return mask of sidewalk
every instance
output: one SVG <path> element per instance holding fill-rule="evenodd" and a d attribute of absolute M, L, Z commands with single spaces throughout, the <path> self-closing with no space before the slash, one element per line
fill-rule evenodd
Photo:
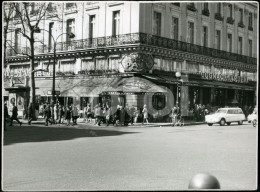
<path fill-rule="evenodd" d="M 136 123 L 134 125 L 130 125 L 128 126 L 135 127 L 141 127 L 139 126 L 148 127 L 158 127 L 169 126 L 173 125 L 169 122 L 166 123 L 162 122 L 155 122 L 157 123 L 152 122 L 148 124 Z M 205 124 L 207 123 L 203 122 L 198 122 L 190 120 L 185 120 L 184 122 L 184 126 L 196 125 Z M 95 123 L 86 123 L 83 118 L 79 118 L 77 121 L 78 125 L 88 125 L 95 126 L 99 127 L 96 125 L 93 124 Z M 38 121 L 32 121 L 32 124 L 43 124 L 43 126 L 45 122 L 43 117 L 39 116 L 37 120 Z M 27 120 L 26 119 L 22 119 L 23 124 L 27 124 Z M 105 126 L 105 124 L 101 124 L 100 128 L 101 127 Z M 110 126 L 112 126 L 111 124 Z"/>

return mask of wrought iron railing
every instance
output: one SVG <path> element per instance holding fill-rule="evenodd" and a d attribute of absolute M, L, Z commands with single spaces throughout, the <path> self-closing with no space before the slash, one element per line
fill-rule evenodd
<path fill-rule="evenodd" d="M 73 51 L 82 49 L 86 49 L 118 46 L 121 45 L 140 44 L 149 45 L 153 46 L 166 48 L 179 51 L 190 52 L 195 54 L 199 54 L 212 57 L 230 60 L 236 61 L 240 61 L 246 63 L 256 64 L 256 58 L 229 52 L 211 48 L 176 40 L 144 33 L 133 33 L 129 34 L 124 34 L 116 36 L 112 36 L 75 40 L 67 42 L 60 42 L 56 44 L 56 52 L 65 51 Z M 36 45 L 35 48 L 35 54 L 45 53 L 49 53 L 53 52 L 53 46 L 51 49 L 45 45 Z"/>

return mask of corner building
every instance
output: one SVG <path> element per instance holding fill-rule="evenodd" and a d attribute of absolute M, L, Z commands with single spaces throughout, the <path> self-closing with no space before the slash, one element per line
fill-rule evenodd
<path fill-rule="evenodd" d="M 40 22 L 41 32 L 34 36 L 42 43 L 35 42 L 35 69 L 49 69 L 48 72 L 35 72 L 37 103 L 51 102 L 51 95 L 52 85 L 54 49 L 52 35 L 55 40 L 58 36 L 56 48 L 56 84 L 55 89 L 61 93 L 55 99 L 62 105 L 76 104 L 81 111 L 88 102 L 93 106 L 98 103 L 108 103 L 112 105 L 134 105 L 140 108 L 147 103 L 151 109 L 159 111 L 175 104 L 179 100 L 183 116 L 192 116 L 191 111 L 195 104 L 209 105 L 217 107 L 226 106 L 236 102 L 239 106 L 252 106 L 256 105 L 257 64 L 258 4 L 254 2 L 223 2 L 193 3 L 181 2 L 177 3 L 115 2 L 109 2 L 52 3 L 48 9 L 44 20 Z M 16 29 L 6 35 L 12 46 L 7 47 L 7 57 L 5 61 L 7 66 L 4 70 L 4 99 L 9 101 L 13 98 L 21 112 L 28 103 L 30 92 L 29 81 L 30 65 L 28 57 L 16 53 L 20 52 L 24 53 L 29 52 L 29 44 L 19 32 L 21 26 L 18 19 L 14 17 L 10 25 Z M 176 72 L 180 72 L 182 83 L 179 94 L 177 94 L 177 83 Z M 76 34 L 74 39 L 68 38 L 68 33 Z M 36 16 L 32 11 L 32 18 Z"/>

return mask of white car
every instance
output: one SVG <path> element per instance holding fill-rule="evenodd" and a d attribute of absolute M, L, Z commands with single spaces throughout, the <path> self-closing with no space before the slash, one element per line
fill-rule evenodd
<path fill-rule="evenodd" d="M 222 126 L 226 125 L 224 124 L 230 125 L 232 121 L 233 122 L 238 122 L 238 125 L 242 125 L 246 118 L 241 108 L 219 108 L 214 114 L 208 115 L 205 116 L 205 120 L 208 125 L 211 126 L 215 123 L 219 123 Z"/>
<path fill-rule="evenodd" d="M 255 120 L 256 122 L 257 118 L 257 108 L 255 108 L 252 114 L 248 115 L 247 119 L 249 123 L 253 122 Z"/>

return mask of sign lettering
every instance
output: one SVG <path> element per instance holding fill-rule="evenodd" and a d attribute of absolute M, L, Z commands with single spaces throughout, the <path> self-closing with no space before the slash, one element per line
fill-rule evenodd
<path fill-rule="evenodd" d="M 196 73 L 198 74 L 204 79 L 212 80 L 223 81 L 229 82 L 244 83 L 248 83 L 248 81 L 247 77 L 237 76 L 227 75 L 219 74 L 207 73 L 201 72 Z"/>

